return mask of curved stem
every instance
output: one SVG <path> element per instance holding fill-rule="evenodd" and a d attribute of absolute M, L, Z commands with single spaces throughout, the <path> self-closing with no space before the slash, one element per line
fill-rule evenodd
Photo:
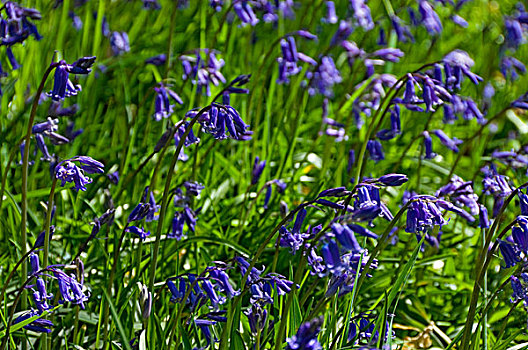
<path fill-rule="evenodd" d="M 21 230 L 20 243 L 21 254 L 25 255 L 27 251 L 27 190 L 28 174 L 29 152 L 32 129 L 40 97 L 44 89 L 45 84 L 48 77 L 51 73 L 60 63 L 52 63 L 45 72 L 35 95 L 29 119 L 26 133 L 24 139 L 24 148 L 22 164 L 22 176 L 21 199 Z M 27 276 L 27 265 L 25 259 L 22 263 L 22 271 L 21 273 L 23 277 Z M 26 308 L 26 298 L 22 298 L 22 307 Z"/>

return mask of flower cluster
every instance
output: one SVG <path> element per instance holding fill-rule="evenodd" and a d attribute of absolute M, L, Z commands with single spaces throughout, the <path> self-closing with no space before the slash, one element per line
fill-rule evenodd
<path fill-rule="evenodd" d="M 174 110 L 174 105 L 171 105 L 170 102 L 169 97 L 171 98 L 179 104 L 183 104 L 183 100 L 177 94 L 162 83 L 160 83 L 153 89 L 156 93 L 155 102 L 155 112 L 153 116 L 157 122 L 172 115 Z"/>
<path fill-rule="evenodd" d="M 223 59 L 217 59 L 217 51 L 206 49 L 202 50 L 198 50 L 192 55 L 184 55 L 179 58 L 182 62 L 183 72 L 182 79 L 185 80 L 191 79 L 193 85 L 197 85 L 199 94 L 204 89 L 207 96 L 211 96 L 211 91 L 210 84 L 217 86 L 221 83 L 225 83 L 227 81 L 220 71 L 225 63 Z M 206 56 L 206 60 L 202 59 L 201 54 L 202 53 Z"/>
<path fill-rule="evenodd" d="M 6 56 L 13 70 L 17 69 L 20 67 L 13 53 L 12 46 L 18 43 L 22 44 L 31 34 L 36 40 L 42 39 L 35 25 L 32 21 L 41 19 L 41 15 L 39 11 L 35 9 L 23 7 L 14 2 L 9 1 L 4 4 L 0 10 L 0 46 L 6 46 Z M 0 77 L 6 75 L 0 64 Z M 4 13 L 2 14 L 2 9 Z"/>
<path fill-rule="evenodd" d="M 199 196 L 204 187 L 204 186 L 196 182 L 191 182 L 187 181 L 182 184 L 185 189 L 185 195 L 181 186 L 176 189 L 174 195 L 174 205 L 176 209 L 172 223 L 172 230 L 167 234 L 168 238 L 176 238 L 178 241 L 185 237 L 184 228 L 186 223 L 188 230 L 194 233 L 196 223 L 196 219 L 198 212 L 196 212 L 190 207 L 193 201 L 193 197 Z"/>
<path fill-rule="evenodd" d="M 32 254 L 28 257 L 31 268 L 30 278 L 35 279 L 35 285 L 28 286 L 32 291 L 32 298 L 37 310 L 32 309 L 15 319 L 14 324 L 19 323 L 34 316 L 40 315 L 55 308 L 48 302 L 53 300 L 55 296 L 47 291 L 48 287 L 44 277 L 51 277 L 57 282 L 60 295 L 59 304 L 70 303 L 74 305 L 79 305 L 83 310 L 85 307 L 85 303 L 89 298 L 85 291 L 84 282 L 84 270 L 82 262 L 79 260 L 76 266 L 77 272 L 77 277 L 73 274 L 68 274 L 63 271 L 57 266 L 51 266 L 40 268 L 39 259 L 36 254 Z M 53 326 L 53 322 L 40 318 L 23 327 L 32 331 L 44 333 L 50 333 Z"/>
<path fill-rule="evenodd" d="M 71 64 L 68 64 L 63 60 L 53 64 L 56 65 L 54 76 L 54 82 L 53 89 L 47 95 L 51 97 L 55 101 L 59 101 L 67 97 L 76 95 L 81 89 L 81 85 L 74 85 L 69 78 L 69 74 L 80 74 L 82 75 L 89 74 L 96 58 L 97 57 L 94 56 L 90 57 L 83 57 Z"/>
<path fill-rule="evenodd" d="M 61 186 L 63 186 L 67 183 L 74 183 L 74 189 L 78 191 L 81 190 L 86 191 L 85 185 L 91 183 L 92 179 L 86 176 L 85 172 L 89 174 L 100 173 L 104 173 L 104 165 L 101 163 L 87 156 L 78 156 L 65 160 L 64 160 L 57 164 L 54 171 L 56 179 L 61 180 Z M 78 162 L 80 166 L 78 166 L 73 162 Z"/>

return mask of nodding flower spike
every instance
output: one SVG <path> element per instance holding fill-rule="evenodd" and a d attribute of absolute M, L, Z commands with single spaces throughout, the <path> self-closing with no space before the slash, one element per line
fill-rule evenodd
<path fill-rule="evenodd" d="M 92 179 L 85 176 L 84 171 L 90 174 L 97 173 L 103 173 L 104 165 L 101 163 L 87 156 L 78 156 L 60 162 L 54 169 L 55 177 L 61 181 L 61 186 L 64 186 L 66 182 L 75 184 L 74 189 L 77 190 L 87 191 L 85 185 L 91 183 Z M 74 162 L 79 162 L 80 166 L 75 165 Z"/>
<path fill-rule="evenodd" d="M 337 188 L 333 188 L 321 191 L 317 197 L 342 197 L 347 195 L 351 193 L 345 189 L 347 188 L 345 187 L 335 187 Z"/>
<path fill-rule="evenodd" d="M 256 155 L 252 172 L 251 186 L 257 184 L 266 165 L 266 160 L 260 161 L 259 157 L 257 156 Z"/>
<path fill-rule="evenodd" d="M 377 183 L 378 182 L 383 185 L 388 186 L 400 186 L 408 181 L 408 179 L 407 175 L 403 174 L 397 174 L 394 173 L 390 174 L 384 175 L 377 179 Z"/>

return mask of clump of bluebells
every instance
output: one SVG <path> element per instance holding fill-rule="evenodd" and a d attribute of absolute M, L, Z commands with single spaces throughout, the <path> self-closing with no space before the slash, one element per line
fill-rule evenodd
<path fill-rule="evenodd" d="M 518 309 L 507 314 L 502 329 L 486 321 L 494 308 L 502 315 L 501 290 L 511 288 L 511 303 L 528 309 L 528 197 L 523 182 L 528 172 L 528 146 L 524 142 L 528 93 L 519 90 L 526 71 L 524 46 L 528 33 L 528 13 L 524 5 L 505 2 L 487 9 L 466 1 L 323 1 L 315 6 L 289 0 L 211 0 L 207 2 L 145 0 L 127 3 L 112 2 L 96 8 L 83 1 L 57 2 L 44 13 L 7 1 L 0 8 L 0 82 L 6 95 L 0 100 L 2 129 L 0 215 L 3 241 L 11 244 L 2 258 L 12 269 L 0 296 L 9 315 L 3 343 L 29 340 L 32 347 L 87 346 L 86 341 L 130 347 L 170 347 L 181 342 L 186 348 L 265 348 L 308 349 L 336 348 L 387 349 L 394 347 L 392 329 L 419 331 L 417 337 L 403 337 L 403 348 L 450 345 L 465 350 L 491 340 L 500 345 L 518 331 Z M 81 77 L 91 73 L 96 56 L 85 56 L 72 63 L 57 57 L 70 51 L 85 52 L 87 43 L 101 57 L 97 73 L 82 84 L 89 89 L 81 94 Z M 56 52 L 39 87 L 33 80 L 43 63 L 32 55 L 56 48 L 67 48 Z M 418 304 L 434 324 L 424 329 L 409 327 L 423 323 L 413 319 Z M 486 28 L 479 35 L 496 46 L 474 49 L 474 28 Z M 25 330 L 45 334 L 34 342 L 34 334 L 15 335 L 7 329 L 23 322 Z M 57 31 L 57 35 L 39 35 L 37 20 Z M 21 149 L 23 169 L 10 165 Z M 40 173 L 40 165 L 50 168 L 52 183 Z M 58 181 L 75 191 L 54 190 Z M 28 176 L 29 141 L 34 141 Z M 21 174 L 22 184 L 6 181 Z M 477 260 L 477 267 L 458 263 Z M 85 315 L 98 315 L 95 325 Z M 443 313 L 429 312 L 441 304 Z M 94 40 L 86 40 L 88 32 L 95 32 Z M 467 293 L 467 283 L 473 283 L 473 293 Z M 34 205 L 46 207 L 45 216 Z M 89 264 L 86 275 L 81 258 Z M 123 306 L 132 300 L 134 310 Z"/>
<path fill-rule="evenodd" d="M 52 312 L 55 307 L 52 303 L 55 299 L 60 304 L 69 303 L 72 305 L 78 305 L 81 309 L 85 309 L 85 304 L 89 299 L 89 295 L 84 284 L 84 266 L 79 259 L 76 265 L 76 270 L 77 274 L 67 273 L 59 266 L 54 266 L 40 267 L 39 257 L 35 254 L 31 254 L 28 259 L 31 267 L 31 271 L 28 282 L 33 280 L 35 284 L 30 284 L 26 282 L 27 288 L 29 290 L 36 309 L 32 309 L 23 313 L 14 320 L 14 324 L 21 322 L 35 316 L 39 316 L 44 317 L 43 313 Z M 54 326 L 52 322 L 43 318 L 39 318 L 24 326 L 24 328 L 35 332 L 44 333 L 51 333 Z M 48 292 L 50 284 L 46 279 L 50 278 L 57 283 L 60 299 L 55 298 L 53 294 Z"/>

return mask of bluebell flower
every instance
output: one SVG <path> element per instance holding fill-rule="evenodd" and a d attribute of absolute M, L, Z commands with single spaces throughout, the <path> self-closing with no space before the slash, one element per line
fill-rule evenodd
<path fill-rule="evenodd" d="M 317 339 L 317 335 L 320 333 L 320 328 L 323 323 L 324 318 L 321 315 L 320 317 L 313 319 L 310 321 L 302 324 L 294 336 L 291 337 L 286 340 L 287 345 L 286 349 L 289 350 L 299 349 L 310 350 L 319 350 L 323 348 Z"/>
<path fill-rule="evenodd" d="M 290 35 L 280 41 L 282 56 L 276 59 L 279 65 L 279 76 L 277 79 L 277 83 L 289 83 L 289 77 L 298 74 L 303 68 L 297 65 L 301 61 L 316 66 L 317 62 L 310 57 L 302 53 L 297 51 L 296 45 L 294 37 Z"/>
<path fill-rule="evenodd" d="M 507 46 L 516 49 L 522 44 L 524 43 L 524 31 L 521 22 L 517 19 L 513 17 L 506 17 L 504 21 L 506 32 L 506 42 Z"/>
<path fill-rule="evenodd" d="M 503 256 L 505 264 L 504 268 L 509 268 L 516 265 L 521 259 L 518 254 L 515 250 L 512 244 L 503 240 L 498 240 L 498 245 L 502 256 Z"/>
<path fill-rule="evenodd" d="M 243 257 L 239 256 L 238 256 L 234 259 L 235 261 L 239 267 L 242 275 L 245 275 L 250 265 Z M 251 283 L 258 281 L 260 278 L 261 273 L 264 271 L 264 267 L 261 272 L 256 268 L 254 266 L 248 276 L 248 282 Z"/>
<path fill-rule="evenodd" d="M 464 75 L 470 79 L 474 84 L 477 84 L 484 79 L 469 70 L 474 66 L 474 62 L 465 51 L 461 50 L 454 50 L 446 55 L 443 59 L 444 66 L 446 77 L 446 84 L 445 84 L 448 89 L 454 89 L 452 88 L 460 89 L 460 84 Z"/>
<path fill-rule="evenodd" d="M 354 203 L 353 208 L 349 208 L 346 210 L 351 211 L 351 219 L 359 221 L 371 221 L 380 215 L 382 211 L 380 198 L 379 193 L 379 189 L 373 185 L 363 184 L 357 188 L 357 192 Z"/>
<path fill-rule="evenodd" d="M 217 287 L 222 292 L 226 295 L 229 300 L 236 296 L 240 294 L 240 291 L 234 289 L 229 280 L 229 277 L 225 271 L 219 268 L 212 267 L 207 269 L 210 277 L 214 280 Z"/>
<path fill-rule="evenodd" d="M 474 193 L 472 185 L 473 185 L 473 181 L 462 181 L 464 180 L 455 174 L 450 180 L 450 182 L 438 190 L 435 195 L 439 198 L 449 198 L 450 202 L 459 207 L 465 206 L 469 208 L 471 215 L 476 215 L 480 212 L 478 201 L 478 195 Z M 471 221 L 475 219 L 472 217 Z"/>
<path fill-rule="evenodd" d="M 385 154 L 384 156 L 383 148 L 380 142 L 376 140 L 369 140 L 367 144 L 367 149 L 369 152 L 370 158 L 376 162 L 378 162 L 381 160 L 385 159 Z"/>
<path fill-rule="evenodd" d="M 33 248 L 34 249 L 44 246 L 45 235 L 45 231 L 41 231 L 43 232 L 40 232 L 36 239 L 34 243 Z M 50 242 L 52 238 L 54 233 L 55 233 L 55 226 L 50 224 L 49 237 Z M 54 213 L 54 211 L 53 210 L 52 212 L 52 218 Z M 54 210 L 55 209 L 55 205 L 54 208 Z"/>
<path fill-rule="evenodd" d="M 156 66 L 161 66 L 165 64 L 167 59 L 166 54 L 160 54 L 155 56 L 154 56 L 147 59 L 145 61 L 146 64 L 152 64 Z"/>
<path fill-rule="evenodd" d="M 500 70 L 503 75 L 506 79 L 517 80 L 520 74 L 526 74 L 526 68 L 524 64 L 516 58 L 506 56 L 501 59 L 500 64 Z"/>
<path fill-rule="evenodd" d="M 211 303 L 212 307 L 216 310 L 218 310 L 219 303 L 220 304 L 221 304 L 225 303 L 226 299 L 226 298 L 217 294 L 213 285 L 209 280 L 205 279 L 204 278 L 201 282 L 201 287 L 202 289 L 205 293 Z"/>
<path fill-rule="evenodd" d="M 226 81 L 220 70 L 225 64 L 224 60 L 216 57 L 217 53 L 216 51 L 207 49 L 202 49 L 207 58 L 205 62 L 200 56 L 200 51 L 195 52 L 194 56 L 185 55 L 180 57 L 183 68 L 183 74 L 182 76 L 183 80 L 191 79 L 192 84 L 197 85 L 199 94 L 205 87 L 205 92 L 207 96 L 211 96 L 210 86 L 211 82 L 214 86 L 218 86 L 220 82 L 225 83 Z"/>
<path fill-rule="evenodd" d="M 446 135 L 444 131 L 440 129 L 437 129 L 433 131 L 434 135 L 438 137 L 442 144 L 454 152 L 458 153 L 459 152 L 458 145 L 462 143 L 462 141 L 457 139 L 458 138 L 450 138 Z"/>
<path fill-rule="evenodd" d="M 258 303 L 252 305 L 247 309 L 242 312 L 247 316 L 251 332 L 254 335 L 256 335 L 265 328 L 268 318 L 268 314 L 267 310 Z"/>
<path fill-rule="evenodd" d="M 58 65 L 55 69 L 53 90 L 46 94 L 51 97 L 53 101 L 58 101 L 70 96 L 76 95 L 81 89 L 80 85 L 74 85 L 69 78 L 69 73 L 76 74 L 87 74 L 91 72 L 91 68 L 96 59 L 95 55 L 90 57 L 83 57 L 76 61 L 70 65 L 66 63 L 66 61 L 62 60 L 58 62 Z"/>
<path fill-rule="evenodd" d="M 488 215 L 488 212 L 486 207 L 482 205 L 479 205 L 480 210 L 479 213 L 479 227 L 482 228 L 488 228 L 490 227 L 490 223 Z"/>
<path fill-rule="evenodd" d="M 239 17 L 243 24 L 250 24 L 251 26 L 255 26 L 259 21 L 259 20 L 254 12 L 252 8 L 247 0 L 241 0 L 243 1 L 236 2 L 233 6 L 233 8 L 238 17 Z"/>
<path fill-rule="evenodd" d="M 84 303 L 89 300 L 89 296 L 85 294 L 83 290 L 83 286 L 73 275 L 69 276 L 62 271 L 56 269 L 52 269 L 53 275 L 57 280 L 59 285 L 59 290 L 62 298 L 59 302 L 61 303 L 70 302 L 73 304 L 78 305 L 83 309 L 85 308 Z"/>
<path fill-rule="evenodd" d="M 52 308 L 48 303 L 47 301 L 52 299 L 53 298 L 53 294 L 48 294 L 46 290 L 46 285 L 43 279 L 39 277 L 38 279 L 37 277 L 36 284 L 37 290 L 33 292 L 33 299 L 36 305 L 39 312 L 43 312 Z"/>
<path fill-rule="evenodd" d="M 156 93 L 155 102 L 155 112 L 153 116 L 157 122 L 172 115 L 174 110 L 174 105 L 171 105 L 169 98 L 170 97 L 179 104 L 183 104 L 183 101 L 177 94 L 162 83 L 160 83 L 154 89 Z"/>
<path fill-rule="evenodd" d="M 326 8 L 326 17 L 321 20 L 323 21 L 332 24 L 334 24 L 338 22 L 338 18 L 336 14 L 335 5 L 334 1 L 327 1 L 325 2 Z"/>
<path fill-rule="evenodd" d="M 254 164 L 252 172 L 251 184 L 253 185 L 257 184 L 266 165 L 266 160 L 260 161 L 259 157 L 257 156 L 256 155 L 254 162 Z"/>
<path fill-rule="evenodd" d="M 326 269 L 332 273 L 335 273 L 342 270 L 342 265 L 341 258 L 338 246 L 334 241 L 330 239 L 323 246 L 321 250 L 324 265 L 325 265 Z"/>
<path fill-rule="evenodd" d="M 176 147 L 177 147 L 181 139 L 184 135 L 186 131 L 190 124 L 191 123 L 187 121 L 182 122 L 177 128 L 176 132 L 174 134 L 174 142 Z M 200 142 L 200 138 L 197 138 L 191 128 L 188 134 L 186 139 L 184 141 L 183 146 L 188 147 L 193 144 Z M 179 159 L 183 161 L 187 161 L 188 157 L 185 153 L 183 147 L 182 147 L 179 155 Z"/>
<path fill-rule="evenodd" d="M 366 3 L 366 0 L 349 0 L 353 11 L 353 17 L 356 25 L 362 27 L 366 32 L 374 28 L 374 23 L 372 19 L 370 9 Z"/>
<path fill-rule="evenodd" d="M 145 240 L 150 234 L 150 231 L 145 231 L 144 228 L 142 228 L 135 226 L 129 226 L 126 228 L 126 232 L 129 232 L 134 234 L 138 236 L 141 240 Z"/>
<path fill-rule="evenodd" d="M 413 233 L 427 233 L 431 231 L 434 226 L 440 226 L 440 228 L 447 223 L 438 207 L 434 202 L 437 198 L 429 196 L 416 196 L 410 199 L 413 200 L 407 210 L 407 221 L 406 232 Z"/>
<path fill-rule="evenodd" d="M 402 174 L 390 173 L 392 174 L 387 174 L 380 177 L 375 181 L 381 184 L 381 185 L 388 186 L 400 186 L 407 182 L 408 178 L 406 174 Z"/>
<path fill-rule="evenodd" d="M 51 97 L 54 101 L 58 101 L 67 97 L 77 95 L 78 91 L 80 91 L 80 85 L 75 86 L 69 79 L 69 74 L 67 68 L 66 70 L 65 61 L 61 61 L 65 64 L 59 66 L 55 69 L 54 78 L 54 82 L 53 89 L 47 95 Z"/>
<path fill-rule="evenodd" d="M 525 272 L 520 280 L 517 276 L 511 276 L 510 281 L 513 292 L 510 301 L 514 303 L 520 300 L 523 300 L 525 306 L 528 305 L 528 292 L 527 283 L 528 277 Z"/>
<path fill-rule="evenodd" d="M 224 6 L 224 0 L 209 0 L 209 6 L 216 10 L 215 11 L 219 12 L 221 11 L 223 6 Z"/>
<path fill-rule="evenodd" d="M 128 35 L 126 32 L 121 32 L 113 31 L 110 37 L 110 44 L 112 51 L 115 57 L 116 56 L 121 55 L 130 51 L 130 47 Z"/>
<path fill-rule="evenodd" d="M 252 131 L 249 130 L 249 125 L 244 122 L 237 111 L 232 106 L 213 103 L 209 111 L 203 114 L 201 119 L 199 121 L 202 126 L 202 130 L 207 133 L 212 134 L 215 139 L 225 139 L 229 137 L 236 140 L 245 141 L 251 139 Z M 195 110 L 187 113 L 187 117 L 193 117 L 195 114 Z"/>
<path fill-rule="evenodd" d="M 327 97 L 333 97 L 333 86 L 342 82 L 342 78 L 339 71 L 336 67 L 333 59 L 329 56 L 323 56 L 317 70 L 314 72 L 307 72 L 306 77 L 312 82 L 308 89 L 309 94 L 312 95 L 319 93 Z"/>
<path fill-rule="evenodd" d="M 36 274 L 38 271 L 39 273 L 40 267 L 39 258 L 37 254 L 33 253 L 28 257 L 28 259 L 30 264 L 31 270 L 29 273 L 31 275 Z"/>
<path fill-rule="evenodd" d="M 348 226 L 337 223 L 333 223 L 331 226 L 332 232 L 337 240 L 346 251 L 351 251 L 354 253 L 360 253 L 364 250 L 360 246 L 355 237 L 354 233 Z"/>
<path fill-rule="evenodd" d="M 78 31 L 82 29 L 83 23 L 81 19 L 78 15 L 76 15 L 74 11 L 70 11 L 69 10 L 68 15 L 72 21 L 72 25 L 74 29 Z"/>
<path fill-rule="evenodd" d="M 64 186 L 66 182 L 70 183 L 73 182 L 75 190 L 87 191 L 85 185 L 91 183 L 92 179 L 86 176 L 85 177 L 85 172 L 89 174 L 98 173 L 103 173 L 104 165 L 101 163 L 87 156 L 78 156 L 59 162 L 55 168 L 54 172 L 57 179 L 61 180 L 61 186 Z M 78 162 L 79 166 L 75 165 L 74 162 Z"/>
<path fill-rule="evenodd" d="M 434 10 L 432 6 L 428 1 L 424 0 L 420 0 L 419 5 L 419 10 L 421 17 L 421 23 L 426 29 L 430 35 L 437 35 L 441 33 L 443 29 L 442 24 L 438 15 Z"/>
<path fill-rule="evenodd" d="M 23 327 L 23 328 L 34 332 L 41 333 L 51 333 L 54 325 L 51 321 L 41 318 L 39 318 L 34 321 Z M 41 314 L 37 311 L 33 310 L 23 314 L 15 319 L 13 323 L 16 324 L 24 321 L 35 316 Z"/>
<path fill-rule="evenodd" d="M 409 27 L 403 23 L 403 21 L 395 14 L 391 16 L 391 20 L 392 26 L 397 35 L 398 41 L 403 42 L 414 42 L 414 38 L 410 31 Z"/>
<path fill-rule="evenodd" d="M 370 320 L 375 316 L 369 313 L 361 313 L 352 320 L 349 325 L 349 333 L 347 337 L 347 341 L 351 342 L 355 339 L 354 345 L 363 341 L 376 342 L 379 337 L 379 331 L 376 329 L 374 320 Z"/>
<path fill-rule="evenodd" d="M 143 219 L 148 215 L 151 210 L 150 205 L 149 203 L 140 202 L 132 211 L 129 216 L 127 222 L 130 223 L 135 221 L 139 221 Z"/>
<path fill-rule="evenodd" d="M 157 205 L 155 200 L 154 193 L 150 190 L 149 186 L 147 186 L 144 191 L 144 193 L 141 202 L 145 203 L 148 201 L 149 207 L 149 211 L 145 218 L 147 223 L 158 219 L 158 217 L 154 214 L 160 209 L 160 205 Z M 148 195 L 148 199 L 147 198 Z"/>
<path fill-rule="evenodd" d="M 171 293 L 171 296 L 170 301 L 174 303 L 181 303 L 186 293 L 186 283 L 184 279 L 179 277 L 176 281 L 177 285 L 172 281 L 174 280 L 167 280 L 166 283 L 168 288 Z"/>

